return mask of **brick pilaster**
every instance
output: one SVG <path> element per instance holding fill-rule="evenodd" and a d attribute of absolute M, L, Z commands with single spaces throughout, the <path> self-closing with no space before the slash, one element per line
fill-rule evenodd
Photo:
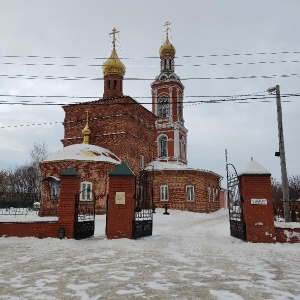
<path fill-rule="evenodd" d="M 65 237 L 70 238 L 74 238 L 74 232 L 75 210 L 75 198 L 77 193 L 78 195 L 80 188 L 80 176 L 73 168 L 69 168 L 60 174 L 61 182 L 60 198 L 59 202 L 58 215 L 58 219 L 59 227 L 65 229 Z"/>
<path fill-rule="evenodd" d="M 132 239 L 133 237 L 134 204 L 135 180 L 134 175 L 128 167 L 123 161 L 121 165 L 117 166 L 109 175 L 109 196 L 108 200 L 107 213 L 106 234 L 108 239 L 125 238 Z"/>
<path fill-rule="evenodd" d="M 276 242 L 276 236 L 274 224 L 273 206 L 272 197 L 271 181 L 270 174 L 244 174 L 240 176 L 241 188 L 241 194 L 243 201 L 243 215 L 246 226 L 246 240 L 249 242 L 268 243 L 272 243 Z M 267 204 L 257 204 L 261 199 L 261 202 Z"/>

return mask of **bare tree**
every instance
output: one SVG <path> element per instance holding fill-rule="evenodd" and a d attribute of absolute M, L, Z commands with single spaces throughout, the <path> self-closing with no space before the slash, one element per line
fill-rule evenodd
<path fill-rule="evenodd" d="M 300 175 L 290 175 L 289 177 L 288 175 L 289 193 L 289 199 L 292 200 L 296 200 L 300 199 Z M 274 177 L 272 180 L 272 189 L 273 201 L 277 201 L 282 200 L 282 186 Z"/>
<path fill-rule="evenodd" d="M 39 162 L 47 157 L 48 153 L 47 148 L 45 142 L 41 143 L 35 143 L 30 153 L 31 158 L 31 162 L 20 166 L 6 170 L 0 171 L 0 207 L 15 206 L 29 207 L 33 205 L 33 203 L 40 200 L 41 174 L 39 168 Z"/>
<path fill-rule="evenodd" d="M 300 199 L 300 176 L 299 174 L 297 175 L 293 175 L 288 177 L 289 188 L 289 192 L 290 200 L 299 199 Z"/>

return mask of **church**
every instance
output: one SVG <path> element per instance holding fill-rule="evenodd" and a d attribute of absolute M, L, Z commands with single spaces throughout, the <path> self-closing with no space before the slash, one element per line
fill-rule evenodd
<path fill-rule="evenodd" d="M 184 125 L 184 113 L 183 109 L 184 95 L 184 86 L 175 71 L 175 48 L 171 43 L 168 36 L 170 23 L 166 22 L 166 34 L 164 42 L 159 49 L 160 63 L 160 73 L 151 84 L 152 98 L 152 112 L 131 97 L 123 94 L 123 83 L 126 67 L 118 56 L 116 49 L 116 35 L 118 31 L 114 28 L 112 32 L 112 50 L 110 56 L 103 65 L 104 87 L 103 98 L 93 101 L 62 106 L 65 112 L 64 127 L 63 148 L 56 152 L 40 163 L 40 169 L 42 174 L 41 215 L 54 215 L 53 210 L 59 203 L 60 180 L 58 175 L 71 166 L 80 176 L 82 193 L 80 195 L 80 201 L 90 201 L 93 195 L 96 205 L 96 213 L 106 213 L 106 200 L 109 184 L 108 174 L 123 161 L 137 177 L 141 169 L 153 173 L 153 203 L 155 207 L 167 207 L 171 209 L 185 210 L 208 213 L 220 209 L 220 184 L 221 176 L 211 171 L 196 169 L 188 166 L 187 151 L 187 137 L 188 131 Z"/>

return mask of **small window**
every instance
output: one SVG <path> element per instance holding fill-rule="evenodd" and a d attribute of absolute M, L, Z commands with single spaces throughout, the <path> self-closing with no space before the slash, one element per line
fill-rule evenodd
<path fill-rule="evenodd" d="M 207 188 L 208 202 L 211 202 L 211 188 L 209 187 Z"/>
<path fill-rule="evenodd" d="M 164 186 L 160 186 L 160 200 L 163 201 L 168 201 L 168 186 L 166 185 L 162 185 Z"/>
<path fill-rule="evenodd" d="M 188 186 L 186 186 L 186 201 L 194 201 L 194 186 L 190 185 Z"/>
<path fill-rule="evenodd" d="M 81 184 L 80 201 L 90 201 L 94 200 L 92 198 L 92 183 L 90 182 L 82 182 Z"/>
<path fill-rule="evenodd" d="M 58 200 L 60 193 L 60 182 L 54 179 L 53 178 L 50 182 L 50 199 L 53 200 Z"/>
<path fill-rule="evenodd" d="M 117 87 L 117 82 L 118 81 L 114 80 L 114 87 L 112 88 L 116 89 Z"/>
<path fill-rule="evenodd" d="M 108 89 L 110 89 L 110 80 L 107 81 Z"/>

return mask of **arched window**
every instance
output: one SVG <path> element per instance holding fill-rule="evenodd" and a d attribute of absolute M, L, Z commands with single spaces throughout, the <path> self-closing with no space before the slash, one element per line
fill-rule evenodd
<path fill-rule="evenodd" d="M 56 179 L 57 178 L 52 178 L 50 181 L 50 198 L 51 200 L 55 200 L 59 199 L 60 191 L 60 182 L 58 178 Z"/>
<path fill-rule="evenodd" d="M 167 136 L 163 135 L 160 138 L 159 136 L 158 143 L 159 149 L 158 153 L 159 157 L 167 157 L 167 148 L 168 140 Z"/>
<path fill-rule="evenodd" d="M 157 113 L 158 111 L 158 117 L 163 118 L 168 117 L 169 115 L 169 101 L 167 97 L 161 97 L 160 99 L 159 97 L 158 104 L 158 108 Z"/>

